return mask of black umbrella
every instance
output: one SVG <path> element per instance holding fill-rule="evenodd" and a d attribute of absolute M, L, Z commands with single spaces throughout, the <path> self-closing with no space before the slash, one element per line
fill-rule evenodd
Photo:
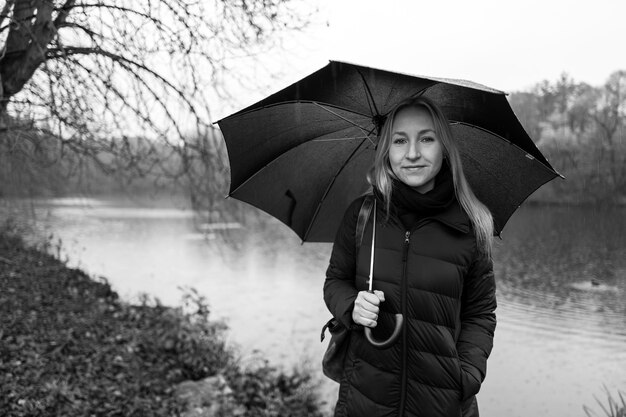
<path fill-rule="evenodd" d="M 406 98 L 422 95 L 437 103 L 450 121 L 453 133 L 458 141 L 466 177 L 477 197 L 488 206 L 494 216 L 495 230 L 498 235 L 511 215 L 528 196 L 542 185 L 559 175 L 536 147 L 514 114 L 503 92 L 468 81 L 413 76 L 339 62 L 331 61 L 328 65 L 288 87 L 218 122 L 227 146 L 231 171 L 230 196 L 258 207 L 288 225 L 303 241 L 328 242 L 333 240 L 339 223 L 349 203 L 368 189 L 365 175 L 373 161 L 378 131 L 386 116 L 395 105 Z"/>

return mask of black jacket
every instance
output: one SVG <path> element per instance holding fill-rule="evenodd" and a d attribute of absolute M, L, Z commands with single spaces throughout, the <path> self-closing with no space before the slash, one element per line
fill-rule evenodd
<path fill-rule="evenodd" d="M 392 330 L 395 313 L 401 312 L 405 318 L 401 337 L 395 345 L 385 350 L 374 349 L 364 338 L 362 327 L 353 323 L 351 315 L 358 291 L 366 290 L 369 271 L 372 225 L 372 215 L 369 219 L 358 254 L 355 243 L 355 227 L 363 198 L 358 198 L 349 208 L 337 233 L 324 286 L 324 299 L 331 313 L 351 329 L 350 344 L 336 408 L 336 416 L 465 416 L 485 376 L 487 359 L 491 351 L 495 327 L 495 285 L 491 261 L 479 255 L 468 217 L 456 202 L 444 212 L 421 220 L 409 231 L 393 216 L 387 221 L 378 203 L 374 273 L 374 288 L 386 293 L 374 334 L 379 339 L 386 338 Z"/>

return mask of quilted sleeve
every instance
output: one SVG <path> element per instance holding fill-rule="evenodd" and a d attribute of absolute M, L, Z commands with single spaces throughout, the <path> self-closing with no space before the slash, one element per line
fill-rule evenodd
<path fill-rule="evenodd" d="M 359 198 L 352 203 L 347 210 L 336 234 L 323 288 L 324 300 L 331 314 L 349 328 L 355 327 L 351 315 L 358 292 L 354 285 L 356 262 L 355 232 L 359 211 L 364 198 Z"/>
<path fill-rule="evenodd" d="M 461 363 L 462 373 L 463 401 L 478 393 L 486 374 L 487 360 L 492 349 L 496 322 L 496 292 L 492 261 L 484 256 L 478 256 L 470 267 L 464 283 L 462 299 L 461 316 L 461 329 L 457 343 L 457 349 Z"/>

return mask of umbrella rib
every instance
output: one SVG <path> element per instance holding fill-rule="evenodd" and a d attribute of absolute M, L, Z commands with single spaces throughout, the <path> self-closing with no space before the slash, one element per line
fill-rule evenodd
<path fill-rule="evenodd" d="M 369 139 L 369 136 L 362 136 L 358 137 L 354 136 L 356 137 L 333 138 L 315 139 L 310 140 L 310 142 L 322 142 L 341 141 L 345 141 L 361 139 Z"/>
<path fill-rule="evenodd" d="M 372 144 L 373 145 L 375 145 L 374 141 L 371 139 L 369 135 L 372 131 L 366 133 L 366 129 L 358 124 L 335 112 L 317 102 L 311 102 L 314 104 L 324 110 L 343 120 L 356 127 L 363 133 Z"/>
<path fill-rule="evenodd" d="M 370 112 L 372 111 L 372 107 L 373 105 L 374 114 L 378 116 L 379 114 L 373 95 L 365 78 L 365 77 L 359 69 L 357 69 L 357 71 L 363 81 L 369 100 L 368 101 L 368 105 L 370 105 Z"/>
<path fill-rule="evenodd" d="M 341 167 L 337 171 L 328 185 L 322 197 L 319 202 L 314 214 L 313 214 L 303 238 L 303 243 L 305 242 L 320 211 L 323 203 L 324 202 L 337 178 L 341 173 L 355 154 L 360 150 L 365 142 L 365 138 L 361 142 L 345 160 Z"/>
<path fill-rule="evenodd" d="M 450 120 L 450 125 L 462 125 L 486 132 L 493 136 L 498 138 L 508 143 L 509 145 L 514 147 L 524 154 L 527 158 L 535 160 L 540 163 L 542 167 L 550 172 L 554 173 L 562 178 L 566 178 L 554 169 L 547 166 L 541 161 L 537 159 L 525 150 L 516 144 L 509 140 L 487 129 L 469 123 L 457 121 Z"/>
<path fill-rule="evenodd" d="M 228 120 L 232 118 L 239 117 L 262 110 L 284 105 L 291 104 L 313 104 L 320 105 L 318 101 L 312 100 L 289 100 L 276 103 L 266 105 L 256 108 L 249 109 L 241 112 L 230 115 L 213 123 L 213 124 L 217 123 L 218 124 L 223 121 Z M 365 117 L 371 117 L 371 115 L 366 114 L 347 108 L 335 105 L 333 105 L 326 103 L 322 103 L 326 106 L 331 107 L 358 115 Z"/>
<path fill-rule="evenodd" d="M 229 197 L 236 193 L 240 188 L 244 186 L 255 177 L 265 170 L 269 166 L 287 152 L 283 152 L 272 159 L 266 163 L 258 169 L 252 174 L 247 176 L 247 178 L 239 185 L 234 189 L 230 190 L 227 196 Z M 367 139 L 371 141 L 368 135 L 364 136 L 360 136 L 340 138 L 311 139 L 310 139 L 298 144 L 294 147 L 287 150 L 290 151 L 300 146 L 302 146 L 310 142 L 331 142 Z"/>

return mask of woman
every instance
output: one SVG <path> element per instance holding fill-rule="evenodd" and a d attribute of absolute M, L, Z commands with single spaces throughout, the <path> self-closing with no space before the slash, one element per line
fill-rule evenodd
<path fill-rule="evenodd" d="M 388 116 L 382 130 L 374 164 L 368 176 L 377 203 L 374 275 L 374 293 L 367 292 L 373 220 L 371 214 L 359 250 L 355 242 L 355 230 L 358 214 L 364 197 L 357 199 L 349 208 L 337 233 L 324 285 L 324 299 L 331 313 L 352 331 L 335 411 L 336 416 L 478 416 L 475 397 L 485 376 L 487 359 L 491 351 L 495 326 L 495 286 L 491 258 L 493 223 L 490 212 L 473 194 L 464 176 L 458 151 L 445 116 L 432 102 L 424 98 L 413 98 L 398 105 Z M 383 351 L 374 347 L 364 338 L 363 329 L 369 326 L 377 339 L 387 338 L 393 329 L 396 312 L 405 315 L 401 335 L 394 345 Z"/>

